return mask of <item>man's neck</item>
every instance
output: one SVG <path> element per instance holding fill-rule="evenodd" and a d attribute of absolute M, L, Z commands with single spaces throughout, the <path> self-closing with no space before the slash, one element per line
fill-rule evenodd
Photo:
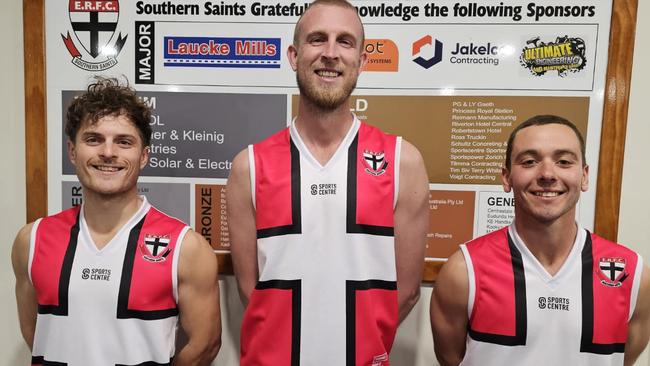
<path fill-rule="evenodd" d="M 575 215 L 568 214 L 552 222 L 541 222 L 531 219 L 522 219 L 526 215 L 515 215 L 515 226 L 517 233 L 529 250 L 545 268 L 549 274 L 554 275 L 559 271 L 569 255 L 574 244 L 578 232 L 578 228 L 575 222 Z"/>
<path fill-rule="evenodd" d="M 85 220 L 92 237 L 99 249 L 106 245 L 119 230 L 140 208 L 142 201 L 135 190 L 126 194 L 111 196 L 104 196 L 92 193 L 88 194 L 84 194 L 84 203 L 83 207 Z"/>
<path fill-rule="evenodd" d="M 333 110 L 324 110 L 317 107 L 310 103 L 301 100 L 299 107 L 299 112 L 295 122 L 297 131 L 308 149 L 321 165 L 325 165 L 329 161 L 348 132 L 354 120 L 353 116 L 349 109 L 347 101 L 337 108 Z"/>

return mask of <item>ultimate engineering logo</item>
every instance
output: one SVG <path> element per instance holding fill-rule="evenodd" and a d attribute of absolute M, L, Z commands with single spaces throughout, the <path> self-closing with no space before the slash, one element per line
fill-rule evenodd
<path fill-rule="evenodd" d="M 550 71 L 557 71 L 560 77 L 566 76 L 568 72 L 578 72 L 586 67 L 585 44 L 584 39 L 565 36 L 561 37 L 556 37 L 555 41 L 546 43 L 540 41 L 540 37 L 538 37 L 528 40 L 525 48 L 523 48 L 520 58 L 520 63 L 525 67 L 529 69 L 534 76 L 541 76 Z"/>
<path fill-rule="evenodd" d="M 69 29 L 66 35 L 61 34 L 64 43 L 72 58 L 72 64 L 86 71 L 102 71 L 115 66 L 118 62 L 116 58 L 125 44 L 128 35 L 119 34 L 115 37 L 115 32 L 119 17 L 119 0 L 89 0 L 83 1 L 69 0 L 68 9 L 71 27 L 77 42 L 71 37 Z M 83 50 L 83 55 L 78 46 Z"/>

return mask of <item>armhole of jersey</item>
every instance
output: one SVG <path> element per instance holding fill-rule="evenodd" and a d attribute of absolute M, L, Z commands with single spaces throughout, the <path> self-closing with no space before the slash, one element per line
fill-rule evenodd
<path fill-rule="evenodd" d="M 189 226 L 185 226 L 181 231 L 177 239 L 173 255 L 172 270 L 172 276 L 173 294 L 176 304 L 178 304 L 178 265 L 182 248 L 182 244 L 187 233 L 190 228 Z"/>
<path fill-rule="evenodd" d="M 629 313 L 628 320 L 629 321 L 634 313 L 637 301 L 638 294 L 640 286 L 641 278 L 643 271 L 643 259 L 641 255 L 637 253 L 637 262 L 634 277 L 631 293 L 630 300 L 630 309 Z"/>
<path fill-rule="evenodd" d="M 255 185 L 255 168 L 254 149 L 253 145 L 248 145 L 249 172 L 250 180 L 250 185 L 252 201 L 253 207 L 256 208 Z"/>
<path fill-rule="evenodd" d="M 43 218 L 38 218 L 34 223 L 31 229 L 29 241 L 29 245 L 28 268 L 28 275 L 30 283 L 33 285 L 32 280 L 32 263 L 35 250 L 35 245 L 36 235 L 37 229 L 42 219 Z"/>
<path fill-rule="evenodd" d="M 398 135 L 396 139 L 395 152 L 395 157 L 394 180 L 394 196 L 393 209 L 395 209 L 397 203 L 399 192 L 399 183 L 401 155 L 401 149 L 402 137 Z"/>
<path fill-rule="evenodd" d="M 472 261 L 468 251 L 465 244 L 461 244 L 460 247 L 464 257 L 467 270 L 468 278 L 468 309 L 467 307 L 468 315 L 468 319 L 470 319 L 472 314 L 474 303 L 476 289 L 475 278 Z"/>

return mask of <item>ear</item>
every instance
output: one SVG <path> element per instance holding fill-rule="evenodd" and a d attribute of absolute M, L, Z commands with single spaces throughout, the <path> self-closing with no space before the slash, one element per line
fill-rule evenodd
<path fill-rule="evenodd" d="M 358 71 L 358 75 L 360 75 L 362 71 L 365 67 L 368 61 L 368 54 L 364 51 L 362 51 L 360 57 L 360 62 Z"/>
<path fill-rule="evenodd" d="M 144 169 L 144 168 L 148 163 L 150 151 L 150 147 L 148 146 L 146 146 L 142 151 L 140 158 L 140 170 Z"/>
<path fill-rule="evenodd" d="M 298 50 L 296 46 L 292 44 L 288 46 L 287 53 L 287 57 L 292 68 L 294 72 L 295 71 L 297 70 L 297 56 Z"/>
<path fill-rule="evenodd" d="M 582 192 L 586 192 L 588 190 L 589 184 L 589 175 L 588 177 L 589 166 L 587 165 L 585 165 L 582 172 L 582 177 L 581 188 Z"/>
<path fill-rule="evenodd" d="M 67 142 L 67 149 L 68 157 L 71 162 L 74 165 L 72 166 L 76 166 L 75 162 L 76 156 L 75 146 L 73 142 L 69 140 Z"/>
<path fill-rule="evenodd" d="M 502 180 L 502 184 L 504 191 L 508 193 L 512 190 L 512 186 L 510 180 L 510 171 L 504 166 L 503 165 L 501 176 Z"/>

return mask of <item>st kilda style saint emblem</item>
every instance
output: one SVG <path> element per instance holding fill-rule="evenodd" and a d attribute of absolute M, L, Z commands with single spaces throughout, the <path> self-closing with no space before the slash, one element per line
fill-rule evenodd
<path fill-rule="evenodd" d="M 615 257 L 604 257 L 599 260 L 600 277 L 602 284 L 611 287 L 618 287 L 622 285 L 622 282 L 630 275 L 625 271 L 626 263 L 625 258 Z"/>
<path fill-rule="evenodd" d="M 376 152 L 365 150 L 363 154 L 364 161 L 366 165 L 365 171 L 370 174 L 376 176 L 382 175 L 386 170 L 388 166 L 388 162 L 386 161 L 384 152 Z"/>
<path fill-rule="evenodd" d="M 139 245 L 141 253 L 144 259 L 150 262 L 159 262 L 164 261 L 171 251 L 169 247 L 170 240 L 169 236 L 163 236 L 148 234 L 144 235 L 144 241 Z"/>
<path fill-rule="evenodd" d="M 83 70 L 96 72 L 106 70 L 118 64 L 117 58 L 127 39 L 127 35 L 116 34 L 120 8 L 118 0 L 69 0 L 68 11 L 70 22 L 70 27 L 66 34 L 61 34 L 64 44 L 72 58 L 72 63 Z"/>

